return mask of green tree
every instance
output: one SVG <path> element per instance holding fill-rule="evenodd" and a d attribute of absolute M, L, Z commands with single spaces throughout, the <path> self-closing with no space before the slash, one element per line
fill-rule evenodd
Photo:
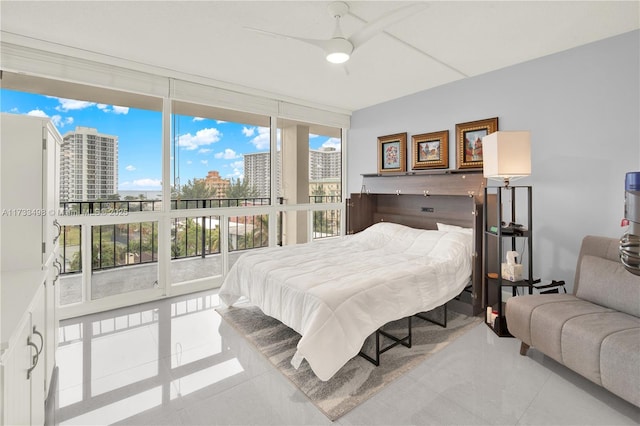
<path fill-rule="evenodd" d="M 176 258 L 201 255 L 203 250 L 202 243 L 202 235 L 203 227 L 201 218 L 187 218 L 176 221 L 172 237 L 172 257 Z M 217 227 L 205 229 L 205 234 L 204 249 L 206 254 L 219 252 L 219 230 Z"/>
<path fill-rule="evenodd" d="M 186 184 L 181 186 L 178 190 L 174 190 L 172 193 L 172 198 L 183 199 L 207 199 L 214 198 L 216 194 L 216 190 L 213 188 L 207 187 L 204 179 L 196 179 L 192 180 L 188 180 Z"/>
<path fill-rule="evenodd" d="M 244 179 L 231 179 L 231 182 L 229 186 L 226 191 L 226 198 L 237 199 L 255 198 L 259 197 L 259 192 L 252 186 L 250 186 L 248 180 Z"/>
<path fill-rule="evenodd" d="M 269 216 L 265 214 L 265 215 L 254 216 L 254 228 L 252 232 L 253 247 L 263 247 L 268 246 L 269 242 L 269 224 L 268 222 Z"/>

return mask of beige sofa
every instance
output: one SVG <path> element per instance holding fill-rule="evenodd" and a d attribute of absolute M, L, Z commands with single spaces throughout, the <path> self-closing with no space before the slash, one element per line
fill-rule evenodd
<path fill-rule="evenodd" d="M 573 294 L 552 294 L 530 295 L 509 298 L 506 304 L 506 318 L 510 333 L 522 341 L 520 353 L 525 356 L 530 346 L 534 348 L 640 408 L 640 277 L 628 272 L 619 261 L 618 252 L 619 240 L 609 238 L 588 236 L 583 239 L 577 265 Z"/>

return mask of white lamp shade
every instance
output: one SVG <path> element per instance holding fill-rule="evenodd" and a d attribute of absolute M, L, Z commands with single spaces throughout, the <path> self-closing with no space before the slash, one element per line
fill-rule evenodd
<path fill-rule="evenodd" d="M 530 131 L 497 131 L 482 138 L 483 162 L 483 173 L 485 178 L 507 180 L 511 178 L 529 176 L 531 173 L 531 162 Z"/>

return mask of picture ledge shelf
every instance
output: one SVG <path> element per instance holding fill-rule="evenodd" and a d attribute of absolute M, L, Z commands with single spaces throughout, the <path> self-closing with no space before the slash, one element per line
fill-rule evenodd
<path fill-rule="evenodd" d="M 438 175 L 461 174 L 475 174 L 484 172 L 482 168 L 472 168 L 470 169 L 448 169 L 438 170 L 418 171 L 414 171 L 391 173 L 365 173 L 361 174 L 362 178 L 377 177 L 390 177 L 409 176 Z"/>
<path fill-rule="evenodd" d="M 482 192 L 486 183 L 481 169 L 466 169 L 462 170 L 438 170 L 377 174 L 362 174 L 362 182 L 361 193 L 382 194 L 393 194 L 422 195 L 426 196 L 439 195 L 473 196 L 482 198 Z"/>

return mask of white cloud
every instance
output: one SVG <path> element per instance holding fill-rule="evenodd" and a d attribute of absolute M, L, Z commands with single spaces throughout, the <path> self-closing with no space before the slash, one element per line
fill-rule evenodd
<path fill-rule="evenodd" d="M 244 179 L 243 169 L 234 168 L 232 172 L 224 176 L 227 178 L 240 179 Z"/>
<path fill-rule="evenodd" d="M 205 118 L 199 117 L 194 117 L 192 121 L 195 122 L 197 122 L 205 120 Z"/>
<path fill-rule="evenodd" d="M 48 118 L 48 116 L 44 111 L 37 109 L 36 109 L 28 112 L 26 115 L 38 117 Z"/>
<path fill-rule="evenodd" d="M 53 124 L 57 127 L 63 127 L 65 123 L 63 121 L 61 116 L 59 115 L 54 115 L 50 117 L 50 118 Z"/>
<path fill-rule="evenodd" d="M 322 148 L 323 147 L 335 148 L 338 151 L 342 150 L 341 149 L 341 139 L 339 138 L 330 138 L 322 144 Z"/>
<path fill-rule="evenodd" d="M 100 110 L 107 112 L 109 111 L 109 106 L 107 104 L 103 104 L 99 103 L 95 106 Z"/>
<path fill-rule="evenodd" d="M 204 165 L 208 165 L 208 160 L 201 160 L 200 162 Z"/>
<path fill-rule="evenodd" d="M 197 131 L 195 135 L 188 133 L 184 135 L 179 136 L 178 145 L 188 150 L 194 150 L 201 146 L 209 145 L 219 141 L 223 134 L 215 128 L 206 128 Z"/>
<path fill-rule="evenodd" d="M 266 127 L 258 127 L 258 135 L 251 140 L 251 143 L 259 150 L 264 150 L 269 149 L 270 145 L 270 128 Z"/>
<path fill-rule="evenodd" d="M 212 151 L 212 149 L 208 148 L 200 148 L 202 149 L 198 150 L 198 153 L 203 154 L 204 154 L 208 153 Z"/>
<path fill-rule="evenodd" d="M 189 165 L 191 165 L 193 163 L 192 160 L 187 160 L 186 164 Z"/>
<path fill-rule="evenodd" d="M 233 150 L 229 148 L 225 148 L 224 152 L 217 153 L 213 156 L 217 159 L 222 159 L 229 160 L 239 158 L 241 158 L 241 155 L 239 155 Z"/>
<path fill-rule="evenodd" d="M 116 106 L 112 106 L 113 110 L 112 110 L 114 114 L 123 115 L 124 115 L 128 114 L 129 110 L 129 107 Z"/>
<path fill-rule="evenodd" d="M 135 171 L 136 169 L 136 167 L 132 165 L 128 165 L 124 168 L 128 171 Z"/>
<path fill-rule="evenodd" d="M 231 163 L 230 162 L 229 166 L 236 169 L 243 169 L 244 167 L 244 161 L 236 161 Z"/>
<path fill-rule="evenodd" d="M 244 136 L 248 137 L 252 137 L 255 133 L 255 127 L 243 127 L 242 132 Z"/>
<path fill-rule="evenodd" d="M 87 108 L 96 105 L 95 103 L 91 102 L 76 100 L 61 98 L 57 98 L 60 105 L 56 107 L 56 111 L 57 110 L 65 112 L 72 110 L 79 110 Z"/>
<path fill-rule="evenodd" d="M 45 112 L 39 109 L 35 109 L 28 112 L 26 115 L 39 117 L 46 118 L 50 118 L 54 126 L 61 128 L 68 124 L 72 124 L 74 121 L 73 117 L 68 117 L 64 118 L 60 115 L 57 114 L 49 117 Z"/>
<path fill-rule="evenodd" d="M 228 122 L 226 121 L 220 120 L 216 120 L 217 125 L 218 124 L 223 124 Z"/>

